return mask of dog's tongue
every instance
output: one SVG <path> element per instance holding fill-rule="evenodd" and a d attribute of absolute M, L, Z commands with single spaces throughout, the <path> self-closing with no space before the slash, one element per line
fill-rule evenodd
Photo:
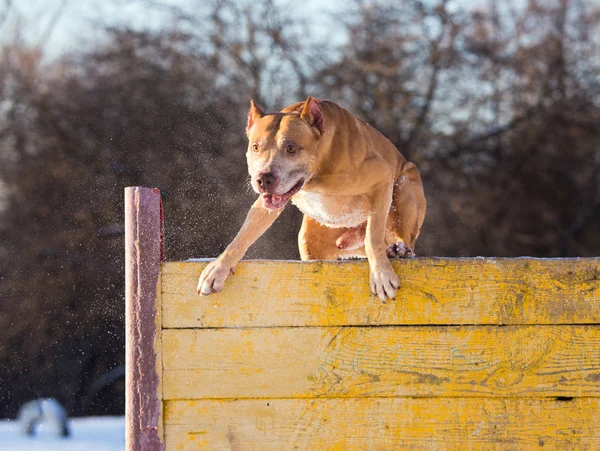
<path fill-rule="evenodd" d="M 284 195 L 279 195 L 263 194 L 263 207 L 269 209 L 278 209 L 284 206 L 288 200 L 288 196 Z"/>

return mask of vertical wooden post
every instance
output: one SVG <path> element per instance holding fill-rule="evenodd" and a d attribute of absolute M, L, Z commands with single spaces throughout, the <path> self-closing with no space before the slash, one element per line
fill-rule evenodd
<path fill-rule="evenodd" d="M 159 190 L 140 187 L 127 187 L 125 191 L 125 266 L 126 288 L 126 451 L 151 451 L 164 449 L 164 441 L 162 435 L 162 398 L 160 341 L 161 321 L 160 290 L 160 265 L 164 255 L 163 246 L 162 206 Z"/>

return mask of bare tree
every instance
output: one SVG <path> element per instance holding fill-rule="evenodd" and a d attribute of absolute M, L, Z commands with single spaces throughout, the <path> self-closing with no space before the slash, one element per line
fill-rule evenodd
<path fill-rule="evenodd" d="M 297 21 L 272 0 L 256 1 L 252 9 L 231 0 L 214 1 L 200 15 L 156 0 L 145 0 L 146 6 L 166 11 L 175 25 L 158 31 L 135 31 L 117 26 L 107 29 L 108 43 L 54 62 L 44 59 L 43 45 L 30 47 L 17 41 L 0 49 L 0 394 L 3 417 L 14 413 L 19 402 L 41 396 L 56 396 L 75 414 L 84 414 L 82 400 L 96 378 L 123 363 L 122 188 L 127 185 L 159 186 L 163 191 L 167 222 L 167 255 L 169 259 L 216 255 L 229 243 L 253 198 L 242 189 L 246 177 L 244 124 L 250 96 L 272 109 L 310 94 L 336 100 L 377 127 L 419 166 L 426 186 L 428 212 L 420 240 L 421 255 L 521 255 L 548 256 L 597 255 L 600 251 L 600 60 L 600 9 L 597 2 L 578 0 L 490 2 L 476 10 L 462 9 L 444 1 L 356 1 L 340 16 L 348 39 L 337 48 L 324 35 L 319 42 Z M 290 207 L 250 253 L 250 257 L 295 258 L 298 217 Z M 120 412 L 123 404 L 122 387 L 113 386 L 90 413 Z"/>

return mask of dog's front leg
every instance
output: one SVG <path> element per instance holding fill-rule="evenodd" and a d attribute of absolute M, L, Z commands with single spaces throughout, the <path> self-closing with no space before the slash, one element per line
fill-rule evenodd
<path fill-rule="evenodd" d="M 385 231 L 392 195 L 393 183 L 387 183 L 378 186 L 374 189 L 369 197 L 370 205 L 370 213 L 367 222 L 365 242 L 365 250 L 368 258 L 370 269 L 370 284 L 371 290 L 383 303 L 387 297 L 393 299 L 399 286 L 399 278 L 395 273 L 386 253 L 385 238 Z"/>
<path fill-rule="evenodd" d="M 197 288 L 197 292 L 202 295 L 207 295 L 221 291 L 225 281 L 229 274 L 233 272 L 237 264 L 242 258 L 247 250 L 271 225 L 283 210 L 283 208 L 274 211 L 263 208 L 260 196 L 255 202 L 248 213 L 243 225 L 234 239 L 221 255 L 215 260 L 208 264 L 200 276 Z"/>

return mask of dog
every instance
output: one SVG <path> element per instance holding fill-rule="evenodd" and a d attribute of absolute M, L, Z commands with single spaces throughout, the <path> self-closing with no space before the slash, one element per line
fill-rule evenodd
<path fill-rule="evenodd" d="M 399 287 L 399 280 L 388 258 L 412 257 L 425 215 L 426 203 L 420 173 L 414 163 L 408 161 L 389 140 L 368 124 L 333 102 L 308 97 L 306 101 L 293 104 L 277 113 L 265 114 L 251 99 L 246 131 L 248 138 L 247 161 L 252 187 L 259 197 L 252 206 L 237 236 L 220 256 L 206 266 L 199 279 L 198 294 L 205 295 L 221 291 L 227 278 L 248 249 L 272 224 L 290 200 L 304 215 L 298 239 L 301 260 L 329 260 L 366 257 L 369 263 L 371 291 L 383 302 L 388 298 L 394 298 Z"/>

